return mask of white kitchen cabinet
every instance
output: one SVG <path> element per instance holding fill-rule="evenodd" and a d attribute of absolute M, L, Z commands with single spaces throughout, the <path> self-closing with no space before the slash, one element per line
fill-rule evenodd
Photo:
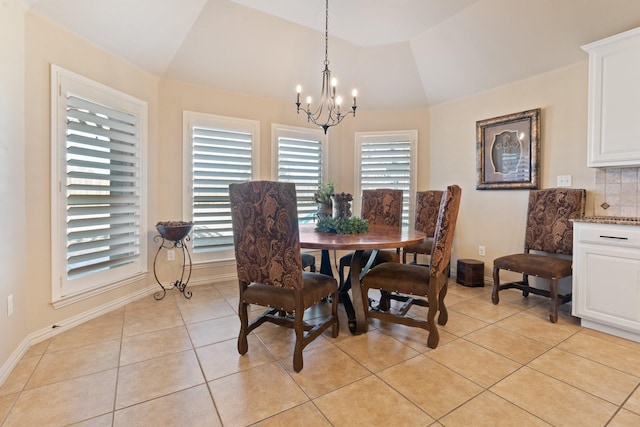
<path fill-rule="evenodd" d="M 588 146 L 588 154 L 587 167 L 640 166 L 640 28 L 631 30 L 581 47 L 589 54 Z"/>
<path fill-rule="evenodd" d="M 598 330 L 640 342 L 640 226 L 628 225 L 574 222 L 574 244 L 572 289 L 573 293 L 572 314 L 581 318 L 582 326 Z"/>

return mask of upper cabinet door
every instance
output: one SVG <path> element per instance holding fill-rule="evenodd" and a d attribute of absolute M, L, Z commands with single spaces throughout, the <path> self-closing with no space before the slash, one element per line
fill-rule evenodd
<path fill-rule="evenodd" d="M 581 47 L 589 54 L 589 99 L 588 122 L 588 167 L 640 166 L 640 28 L 631 30 Z"/>

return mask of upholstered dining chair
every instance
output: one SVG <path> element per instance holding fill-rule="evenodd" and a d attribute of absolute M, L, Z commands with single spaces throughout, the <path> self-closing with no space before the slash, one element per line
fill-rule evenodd
<path fill-rule="evenodd" d="M 493 265 L 493 281 L 492 300 L 493 304 L 499 304 L 499 291 L 513 288 L 521 290 L 524 297 L 531 293 L 547 297 L 551 300 L 549 318 L 552 323 L 556 323 L 558 318 L 558 306 L 571 300 L 572 293 L 558 294 L 558 280 L 572 275 L 573 229 L 571 219 L 584 216 L 586 191 L 581 189 L 552 188 L 541 190 L 531 190 L 529 195 L 524 247 L 524 253 L 503 256 L 495 259 Z M 499 270 L 507 270 L 522 274 L 522 280 L 500 284 Z M 528 276 L 534 276 L 549 281 L 549 290 L 530 285 Z"/>
<path fill-rule="evenodd" d="M 420 265 L 388 262 L 380 264 L 369 270 L 362 278 L 361 285 L 363 299 L 368 298 L 368 289 L 379 289 L 382 293 L 382 300 L 379 308 L 369 307 L 366 312 L 366 319 L 373 318 L 424 329 L 429 332 L 427 344 L 431 348 L 436 348 L 439 342 L 439 334 L 435 317 L 439 311 L 437 323 L 444 326 L 448 320 L 448 314 L 444 301 L 447 290 L 447 267 L 450 261 L 453 240 L 461 198 L 461 188 L 455 184 L 447 187 L 446 191 L 442 198 L 437 219 L 430 264 L 428 268 Z M 428 306 L 427 321 L 407 315 L 412 305 Z M 390 298 L 404 302 L 400 308 L 393 307 L 388 303 Z"/>
<path fill-rule="evenodd" d="M 407 254 L 413 254 L 413 259 L 412 263 L 417 264 L 417 254 L 430 255 L 433 245 L 433 241 L 439 209 L 441 202 L 443 191 L 437 190 L 428 190 L 426 191 L 420 191 L 416 192 L 416 202 L 415 223 L 414 228 L 425 233 L 427 237 L 421 242 L 417 244 L 409 246 L 403 248 L 402 253 L 402 262 L 407 263 Z"/>
<path fill-rule="evenodd" d="M 338 282 L 332 277 L 317 273 L 303 271 L 301 258 L 296 200 L 295 183 L 263 181 L 229 184 L 234 245 L 239 285 L 239 314 L 241 326 L 238 338 L 238 351 L 242 355 L 248 351 L 247 335 L 263 323 L 268 322 L 291 328 L 295 331 L 295 344 L 293 358 L 294 371 L 299 372 L 303 367 L 302 350 L 323 332 L 331 327 L 333 337 L 337 337 L 339 332 L 338 313 Z M 305 310 L 327 299 L 331 296 L 331 314 L 311 324 L 303 320 Z M 266 311 L 249 323 L 248 308 L 251 304 L 267 307 Z"/>
<path fill-rule="evenodd" d="M 369 224 L 384 225 L 397 227 L 401 227 L 402 217 L 403 191 L 392 189 L 369 189 L 362 191 L 362 197 L 361 218 L 368 220 Z M 339 261 L 339 277 L 341 289 L 345 287 L 348 288 L 350 282 L 345 280 L 345 269 L 350 266 L 354 253 L 350 252 L 342 256 Z M 399 261 L 399 257 L 396 252 L 388 251 L 379 251 L 372 265 L 376 265 L 382 262 Z M 372 251 L 368 250 L 363 253 L 363 259 L 369 259 Z"/>

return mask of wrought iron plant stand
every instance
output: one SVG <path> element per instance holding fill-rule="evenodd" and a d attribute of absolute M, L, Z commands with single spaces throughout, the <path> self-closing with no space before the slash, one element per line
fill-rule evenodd
<path fill-rule="evenodd" d="M 155 279 L 162 289 L 154 294 L 154 299 L 159 300 L 163 299 L 167 291 L 176 287 L 183 295 L 187 299 L 191 298 L 192 292 L 186 289 L 192 270 L 192 260 L 187 243 L 190 239 L 189 234 L 193 228 L 193 224 L 181 221 L 170 221 L 168 222 L 160 222 L 155 226 L 160 234 L 153 237 L 155 242 L 161 241 L 155 256 L 153 266 Z M 159 254 L 163 248 L 168 250 L 177 249 L 182 253 L 182 265 L 180 277 L 168 286 L 163 285 L 158 277 L 157 270 L 157 262 Z"/>

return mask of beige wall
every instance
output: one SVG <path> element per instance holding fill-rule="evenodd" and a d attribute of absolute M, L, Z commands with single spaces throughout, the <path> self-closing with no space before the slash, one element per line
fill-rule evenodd
<path fill-rule="evenodd" d="M 338 191 L 352 192 L 355 186 L 354 167 L 354 132 L 418 129 L 418 190 L 442 188 L 455 183 L 463 188 L 462 204 L 454 250 L 454 263 L 459 258 L 478 258 L 478 245 L 486 246 L 485 276 L 489 277 L 492 258 L 522 250 L 528 190 L 476 190 L 476 148 L 475 121 L 541 107 L 541 188 L 555 187 L 557 175 L 571 175 L 573 187 L 593 190 L 595 171 L 586 167 L 587 65 L 585 56 L 585 62 L 475 96 L 430 109 L 359 111 L 357 117 L 345 119 L 339 126 L 329 129 L 329 179 L 335 182 Z M 272 122 L 306 126 L 304 118 L 296 116 L 293 105 L 233 94 L 178 82 L 162 81 L 161 86 L 160 121 L 162 125 L 160 140 L 159 159 L 164 175 L 160 177 L 164 195 L 171 195 L 173 200 L 160 201 L 157 212 L 170 217 L 180 217 L 181 211 L 182 183 L 177 169 L 166 167 L 181 156 L 182 110 L 189 110 L 259 120 L 261 124 L 261 178 L 269 178 L 271 149 L 270 126 Z M 588 199 L 588 206 L 593 206 L 591 193 Z M 233 271 L 228 267 L 219 273 Z"/>
<path fill-rule="evenodd" d="M 24 77 L 24 11 L 26 7 L 22 0 L 0 1 L 0 81 L 0 200 L 2 204 L 0 211 L 0 224 L 2 224 L 0 251 L 0 368 L 6 363 L 28 332 L 26 277 L 25 211 L 24 164 L 24 142 L 25 138 L 24 113 L 25 104 L 24 97 L 25 84 Z M 14 314 L 7 318 L 7 297 L 13 294 L 14 302 Z M 0 370 L 0 385 L 3 380 L 2 370 Z"/>
<path fill-rule="evenodd" d="M 26 13 L 26 114 L 28 126 L 26 126 L 26 202 L 28 207 L 26 218 L 28 226 L 23 236 L 26 240 L 30 266 L 25 283 L 28 315 L 27 322 L 28 331 L 32 333 L 116 300 L 148 285 L 146 279 L 56 310 L 51 304 L 51 257 L 50 194 L 51 190 L 50 145 L 50 65 L 54 64 L 148 102 L 149 144 L 148 150 L 149 184 L 148 198 L 151 212 L 155 209 L 156 203 L 157 148 L 158 134 L 157 128 L 158 78 L 96 47 L 33 13 Z"/>
<path fill-rule="evenodd" d="M 430 157 L 429 184 L 435 188 L 442 188 L 451 183 L 458 183 L 462 188 L 462 199 L 454 246 L 454 258 L 469 258 L 480 259 L 485 262 L 485 276 L 491 276 L 492 259 L 523 250 L 528 190 L 476 190 L 476 151 L 475 122 L 481 120 L 541 107 L 541 188 L 556 187 L 556 175 L 571 175 L 573 188 L 594 189 L 595 171 L 586 167 L 587 141 L 587 123 L 588 69 L 585 55 L 585 62 L 465 99 L 436 107 L 431 110 Z M 486 257 L 478 257 L 478 245 L 486 246 Z M 587 208 L 592 210 L 592 195 L 588 191 Z"/>
<path fill-rule="evenodd" d="M 1 260 L 6 260 L 2 266 L 12 280 L 0 282 L 0 308 L 9 292 L 13 292 L 19 309 L 10 323 L 0 322 L 0 362 L 4 363 L 29 334 L 122 298 L 155 282 L 153 277 L 57 310 L 51 306 L 50 191 L 50 109 L 49 67 L 52 63 L 147 101 L 149 106 L 149 194 L 148 232 L 150 267 L 154 253 L 153 226 L 157 220 L 182 218 L 182 111 L 187 110 L 261 121 L 261 178 L 270 178 L 272 123 L 307 126 L 303 116 L 296 116 L 294 104 L 226 92 L 179 82 L 162 80 L 82 40 L 40 17 L 27 13 L 24 30 L 21 21 L 22 11 L 12 9 L 13 3 L 9 2 L 10 16 L 0 30 L 3 40 L 13 40 L 26 33 L 24 52 L 20 44 L 3 42 L 2 72 L 10 72 L 9 83 L 3 78 L 0 88 L 10 94 L 0 99 L 0 112 L 18 109 L 24 104 L 21 92 L 25 87 L 27 127 L 21 114 L 11 111 L 8 116 L 11 124 L 0 126 L 2 174 L 13 179 L 13 188 L 0 187 L 0 194 L 15 203 L 15 209 L 1 211 L 3 221 L 19 225 L 9 230 L 11 241 L 16 242 Z M 418 189 L 443 188 L 452 183 L 459 184 L 463 190 L 461 210 L 454 248 L 454 258 L 478 258 L 477 245 L 486 245 L 485 273 L 488 277 L 492 258 L 522 249 L 527 195 L 525 190 L 475 191 L 475 121 L 538 107 L 542 108 L 542 187 L 555 187 L 556 175 L 572 175 L 574 187 L 593 188 L 595 171 L 586 168 L 587 67 L 584 63 L 431 109 L 364 111 L 329 130 L 329 177 L 337 183 L 339 191 L 354 191 L 354 133 L 364 131 L 418 129 Z M 218 274 L 232 274 L 234 266 L 223 263 L 213 268 L 200 268 L 194 278 L 212 277 Z M 26 153 L 12 144 L 25 140 Z M 24 274 L 25 249 L 29 256 L 29 267 Z M 23 184 L 20 171 L 24 163 L 27 172 Z"/>

